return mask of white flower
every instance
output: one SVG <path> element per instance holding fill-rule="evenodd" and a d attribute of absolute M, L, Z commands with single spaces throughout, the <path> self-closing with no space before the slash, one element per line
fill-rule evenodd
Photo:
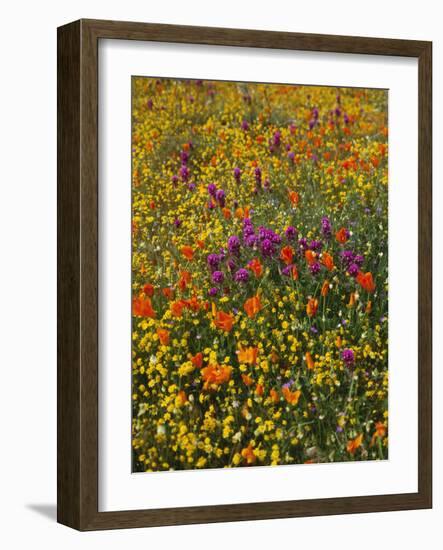
<path fill-rule="evenodd" d="M 241 441 L 242 437 L 242 434 L 239 430 L 237 433 L 236 432 L 232 438 L 232 441 L 235 443 L 239 443 Z"/>
<path fill-rule="evenodd" d="M 164 435 L 166 433 L 166 429 L 164 425 L 163 424 L 159 424 L 157 427 L 157 434 L 160 435 Z"/>

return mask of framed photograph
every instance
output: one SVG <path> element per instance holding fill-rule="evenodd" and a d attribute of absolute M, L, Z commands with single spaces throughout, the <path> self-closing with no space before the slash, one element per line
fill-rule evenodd
<path fill-rule="evenodd" d="M 81 20 L 58 28 L 58 522 L 80 530 L 90 530 L 430 508 L 432 504 L 431 331 L 432 315 L 432 95 L 432 46 L 430 42 L 88 20 Z"/>

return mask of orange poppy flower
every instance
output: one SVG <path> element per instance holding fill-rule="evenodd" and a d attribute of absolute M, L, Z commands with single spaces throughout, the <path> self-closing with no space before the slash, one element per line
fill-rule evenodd
<path fill-rule="evenodd" d="M 262 306 L 259 295 L 255 295 L 247 300 L 244 304 L 244 309 L 247 314 L 249 318 L 254 318 L 255 315 L 261 310 Z"/>
<path fill-rule="evenodd" d="M 349 233 L 346 228 L 342 227 L 339 231 L 336 232 L 336 239 L 339 243 L 343 244 L 347 242 L 349 238 Z"/>
<path fill-rule="evenodd" d="M 270 397 L 272 401 L 274 404 L 278 403 L 280 398 L 278 393 L 275 389 L 271 389 L 270 392 Z"/>
<path fill-rule="evenodd" d="M 158 328 L 156 332 L 162 345 L 168 345 L 170 340 L 169 331 L 165 329 Z"/>
<path fill-rule="evenodd" d="M 299 203 L 300 199 L 300 198 L 299 194 L 295 191 L 289 191 L 289 197 L 291 204 L 295 207 L 297 207 Z"/>
<path fill-rule="evenodd" d="M 171 311 L 171 312 L 174 317 L 181 318 L 183 314 L 183 310 L 185 305 L 185 302 L 181 300 L 174 302 L 172 302 L 170 307 Z"/>
<path fill-rule="evenodd" d="M 250 364 L 252 365 L 256 363 L 258 354 L 258 348 L 256 347 L 250 347 L 246 348 L 241 348 L 238 352 L 238 359 L 239 363 L 245 363 Z"/>
<path fill-rule="evenodd" d="M 314 369 L 315 365 L 315 363 L 310 352 L 306 352 L 305 357 L 307 368 L 310 370 Z"/>
<path fill-rule="evenodd" d="M 356 301 L 356 293 L 352 292 L 350 295 L 348 304 L 348 307 L 353 307 L 355 305 Z"/>
<path fill-rule="evenodd" d="M 193 295 L 192 297 L 184 301 L 185 305 L 193 311 L 197 311 L 200 309 L 201 305 L 198 300 L 197 296 Z"/>
<path fill-rule="evenodd" d="M 368 300 L 367 305 L 366 303 L 365 313 L 370 313 L 372 309 L 372 304 L 371 300 Z"/>
<path fill-rule="evenodd" d="M 180 290 L 185 290 L 187 285 L 191 282 L 192 277 L 191 273 L 185 270 L 180 273 L 180 277 L 178 283 Z"/>
<path fill-rule="evenodd" d="M 360 284 L 363 289 L 371 293 L 375 292 L 375 282 L 374 284 L 372 273 L 370 272 L 365 273 L 359 272 L 356 278 L 357 282 Z"/>
<path fill-rule="evenodd" d="M 232 314 L 223 312 L 224 311 L 218 311 L 217 313 L 216 311 L 215 319 L 214 324 L 215 322 L 216 327 L 226 332 L 230 332 L 232 329 L 234 321 L 234 317 Z"/>
<path fill-rule="evenodd" d="M 243 207 L 238 207 L 235 212 L 235 216 L 239 219 L 243 219 L 249 217 L 249 207 L 241 208 Z"/>
<path fill-rule="evenodd" d="M 202 352 L 198 352 L 197 354 L 192 357 L 191 356 L 191 360 L 192 364 L 198 368 L 201 368 L 203 363 L 203 354 Z"/>
<path fill-rule="evenodd" d="M 292 263 L 294 255 L 294 251 L 292 247 L 290 246 L 286 246 L 281 249 L 280 257 L 282 261 L 283 260 L 286 265 L 288 265 Z"/>
<path fill-rule="evenodd" d="M 260 397 L 262 396 L 264 392 L 264 388 L 262 384 L 257 384 L 255 390 L 255 394 Z"/>
<path fill-rule="evenodd" d="M 387 428 L 386 428 L 385 424 L 381 422 L 377 422 L 375 426 L 375 431 L 371 439 L 371 441 L 370 445 L 372 446 L 374 445 L 377 438 L 383 439 L 386 435 Z"/>
<path fill-rule="evenodd" d="M 321 290 L 321 295 L 322 297 L 326 297 L 329 291 L 329 281 L 327 280 L 326 279 L 323 283 Z"/>
<path fill-rule="evenodd" d="M 306 306 L 306 312 L 309 317 L 312 317 L 316 315 L 318 308 L 318 300 L 314 298 L 310 298 Z"/>
<path fill-rule="evenodd" d="M 223 215 L 226 220 L 229 220 L 231 217 L 231 213 L 230 209 L 225 207 L 225 208 L 222 209 Z"/>
<path fill-rule="evenodd" d="M 192 261 L 193 259 L 194 253 L 193 248 L 187 245 L 186 245 L 181 248 L 181 253 L 187 260 Z"/>
<path fill-rule="evenodd" d="M 175 399 L 175 403 L 176 407 L 181 407 L 187 402 L 187 398 L 186 393 L 182 390 L 180 390 L 177 395 Z"/>
<path fill-rule="evenodd" d="M 322 255 L 321 259 L 321 263 L 326 267 L 328 271 L 332 271 L 334 267 L 334 264 L 332 256 L 327 252 L 324 252 Z"/>
<path fill-rule="evenodd" d="M 305 258 L 308 264 L 311 265 L 316 261 L 317 255 L 316 253 L 311 250 L 306 250 L 305 253 Z"/>
<path fill-rule="evenodd" d="M 250 261 L 247 265 L 248 269 L 249 269 L 253 272 L 256 277 L 260 277 L 262 275 L 263 271 L 263 267 L 259 259 L 255 258 L 254 259 Z"/>
<path fill-rule="evenodd" d="M 201 370 L 203 380 L 205 382 L 203 386 L 205 390 L 209 388 L 215 389 L 217 386 L 230 380 L 232 368 L 230 366 L 214 364 L 211 364 Z"/>
<path fill-rule="evenodd" d="M 293 405 L 297 405 L 300 397 L 301 395 L 301 390 L 291 391 L 287 386 L 283 387 L 282 392 L 283 396 L 289 404 Z"/>
<path fill-rule="evenodd" d="M 241 454 L 242 457 L 246 460 L 247 464 L 251 464 L 255 463 L 256 459 L 256 457 L 254 453 L 253 448 L 251 444 L 249 444 L 247 448 L 242 449 Z"/>
<path fill-rule="evenodd" d="M 241 376 L 243 381 L 246 386 L 248 386 L 252 385 L 254 381 L 253 380 L 249 375 L 243 373 Z"/>
<path fill-rule="evenodd" d="M 293 280 L 298 280 L 298 270 L 296 265 L 293 265 L 291 269 L 291 275 Z"/>
<path fill-rule="evenodd" d="M 348 441 L 347 446 L 347 450 L 350 454 L 354 455 L 357 450 L 361 445 L 363 440 L 363 434 L 359 434 L 356 438 L 353 439 Z"/>
<path fill-rule="evenodd" d="M 152 297 L 154 293 L 154 286 L 151 284 L 148 283 L 143 286 L 143 293 L 147 296 Z"/>
<path fill-rule="evenodd" d="M 162 294 L 169 300 L 171 300 L 172 299 L 174 294 L 173 290 L 169 287 L 167 287 L 162 289 Z"/>
<path fill-rule="evenodd" d="M 374 155 L 370 158 L 372 164 L 376 169 L 379 166 L 380 160 L 379 158 Z"/>
<path fill-rule="evenodd" d="M 149 297 L 142 297 L 138 297 L 133 299 L 133 315 L 135 316 L 144 317 L 155 318 L 155 312 L 152 306 L 151 301 Z"/>

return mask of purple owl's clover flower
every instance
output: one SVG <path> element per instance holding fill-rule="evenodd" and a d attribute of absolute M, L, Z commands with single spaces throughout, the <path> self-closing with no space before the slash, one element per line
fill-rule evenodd
<path fill-rule="evenodd" d="M 182 165 L 179 172 L 181 178 L 183 182 L 187 182 L 189 178 L 190 174 L 190 172 L 188 168 L 185 164 L 182 164 Z"/>
<path fill-rule="evenodd" d="M 359 266 L 355 263 L 351 263 L 348 268 L 348 270 L 349 274 L 353 277 L 355 277 L 358 275 L 359 271 Z"/>
<path fill-rule="evenodd" d="M 242 130 L 247 131 L 249 129 L 249 125 L 246 119 L 243 119 L 241 126 Z"/>
<path fill-rule="evenodd" d="M 308 246 L 307 239 L 303 237 L 298 242 L 300 249 L 303 252 L 307 250 L 308 248 Z"/>
<path fill-rule="evenodd" d="M 288 240 L 290 241 L 294 240 L 297 236 L 297 230 L 296 228 L 292 226 L 288 226 L 285 231 L 285 235 Z"/>
<path fill-rule="evenodd" d="M 282 240 L 281 236 L 273 232 L 271 232 L 271 241 L 275 244 L 280 244 Z"/>
<path fill-rule="evenodd" d="M 228 250 L 231 254 L 238 255 L 240 251 L 241 244 L 239 238 L 235 235 L 233 235 L 229 237 L 227 244 Z"/>
<path fill-rule="evenodd" d="M 207 190 L 209 194 L 210 195 L 214 197 L 215 197 L 217 190 L 216 185 L 214 183 L 210 183 L 207 187 Z"/>
<path fill-rule="evenodd" d="M 249 247 L 250 248 L 252 248 L 257 244 L 258 240 L 258 239 L 255 234 L 248 234 L 250 235 L 246 235 L 244 239 L 245 245 Z"/>
<path fill-rule="evenodd" d="M 324 216 L 321 221 L 322 234 L 327 238 L 330 238 L 332 234 L 332 228 L 330 220 L 327 216 Z"/>
<path fill-rule="evenodd" d="M 220 189 L 216 191 L 215 197 L 220 206 L 223 207 L 225 206 L 226 195 L 224 190 L 222 189 Z"/>
<path fill-rule="evenodd" d="M 235 281 L 241 283 L 246 283 L 249 279 L 249 273 L 246 269 L 242 268 L 241 268 L 235 273 L 234 277 Z"/>
<path fill-rule="evenodd" d="M 256 167 L 254 171 L 254 175 L 257 187 L 259 187 L 261 186 L 262 178 L 262 173 L 260 168 L 258 167 Z"/>
<path fill-rule="evenodd" d="M 230 271 L 233 272 L 236 268 L 236 264 L 234 260 L 233 259 L 229 259 L 227 262 L 227 266 Z"/>
<path fill-rule="evenodd" d="M 342 359 L 347 367 L 352 367 L 355 361 L 355 355 L 353 350 L 348 348 L 342 351 L 341 355 Z"/>
<path fill-rule="evenodd" d="M 244 236 L 250 235 L 254 233 L 254 228 L 252 223 L 249 218 L 246 218 L 243 223 L 243 232 Z"/>
<path fill-rule="evenodd" d="M 354 262 L 354 255 L 353 251 L 349 250 L 343 250 L 341 253 L 341 258 L 346 267 L 347 267 L 352 263 Z"/>
<path fill-rule="evenodd" d="M 282 269 L 282 275 L 287 276 L 291 276 L 293 269 L 294 265 L 292 264 L 290 264 L 286 266 Z"/>
<path fill-rule="evenodd" d="M 322 250 L 323 246 L 323 245 L 322 241 L 316 240 L 312 240 L 309 245 L 309 248 L 313 251 L 319 252 Z"/>
<path fill-rule="evenodd" d="M 219 256 L 219 255 L 212 253 L 207 256 L 207 263 L 211 270 L 214 271 L 218 268 L 219 265 L 221 260 Z"/>
<path fill-rule="evenodd" d="M 224 279 L 224 275 L 223 272 L 219 271 L 214 271 L 212 274 L 212 281 L 217 284 L 219 284 L 223 283 Z"/>
<path fill-rule="evenodd" d="M 211 287 L 213 288 L 210 288 L 208 292 L 209 296 L 213 297 L 217 295 L 218 291 L 219 290 L 215 287 Z"/>
<path fill-rule="evenodd" d="M 239 167 L 235 167 L 233 173 L 235 179 L 237 183 L 240 181 L 241 175 L 241 171 Z"/>
<path fill-rule="evenodd" d="M 309 267 L 311 274 L 315 276 L 319 274 L 321 270 L 321 265 L 317 262 L 313 262 Z"/>
<path fill-rule="evenodd" d="M 271 240 L 267 238 L 261 242 L 262 254 L 265 256 L 271 256 L 274 254 L 275 250 L 274 246 Z"/>

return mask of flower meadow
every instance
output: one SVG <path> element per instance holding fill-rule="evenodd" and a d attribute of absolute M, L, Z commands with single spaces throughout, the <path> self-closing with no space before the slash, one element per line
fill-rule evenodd
<path fill-rule="evenodd" d="M 388 168 L 387 94 L 386 90 L 165 79 L 134 77 L 132 83 L 132 438 L 133 472 L 319 463 L 386 459 L 388 455 Z"/>

